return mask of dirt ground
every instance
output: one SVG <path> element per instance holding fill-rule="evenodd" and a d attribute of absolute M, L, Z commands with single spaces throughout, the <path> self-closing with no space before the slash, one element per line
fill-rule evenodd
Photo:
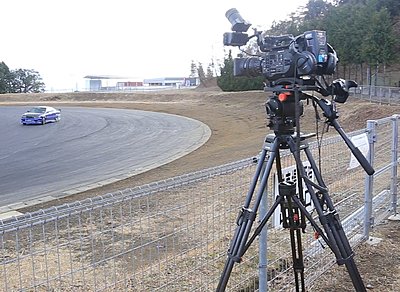
<path fill-rule="evenodd" d="M 20 211 L 25 212 L 95 196 L 183 174 L 194 171 L 219 165 L 255 155 L 260 151 L 265 135 L 270 132 L 266 125 L 267 121 L 264 104 L 268 97 L 264 92 L 249 92 L 225 93 L 213 88 L 204 89 L 168 91 L 155 93 L 100 93 L 24 94 L 0 95 L 0 106 L 15 104 L 21 105 L 36 104 L 56 105 L 57 107 L 74 106 L 134 109 L 170 113 L 190 117 L 201 121 L 208 125 L 212 131 L 212 135 L 208 142 L 197 150 L 173 162 L 142 174 L 109 185 L 38 206 L 30 207 Z M 399 222 L 388 222 L 374 228 L 374 235 L 383 239 L 377 246 L 364 244 L 356 249 L 356 262 L 368 288 L 375 291 L 399 291 L 400 277 L 400 233 Z M 339 122 L 347 132 L 365 127 L 367 119 L 376 119 L 400 113 L 400 107 L 372 104 L 355 99 L 349 98 L 348 102 L 339 106 Z M 347 274 L 341 266 L 339 272 L 333 269 L 333 274 L 328 275 L 314 291 L 347 291 L 341 286 L 344 281 L 349 281 Z M 302 132 L 315 132 L 315 114 L 312 106 L 307 104 L 301 123 Z M 329 134 L 336 134 L 335 129 L 330 129 Z M 319 123 L 320 129 L 323 123 Z"/>
<path fill-rule="evenodd" d="M 400 241 L 400 225 L 399 221 L 392 221 L 386 220 L 386 221 L 374 227 L 373 229 L 369 243 L 360 244 L 354 251 L 356 264 L 365 285 L 368 291 L 391 292 L 400 291 L 400 251 L 399 247 Z M 313 288 L 313 291 L 335 292 L 340 291 L 353 291 L 352 287 L 350 278 L 344 266 L 334 266 L 330 271 L 325 274 L 315 282 L 319 283 Z M 381 239 L 381 241 L 375 245 L 370 243 L 374 243 L 375 239 Z"/>

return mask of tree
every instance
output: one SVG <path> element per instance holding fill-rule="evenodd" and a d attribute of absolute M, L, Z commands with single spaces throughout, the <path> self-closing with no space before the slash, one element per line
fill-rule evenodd
<path fill-rule="evenodd" d="M 300 26 L 300 18 L 295 15 L 296 14 L 291 14 L 290 19 L 291 20 L 280 21 L 276 22 L 274 21 L 270 29 L 265 32 L 269 35 L 284 35 L 288 34 L 297 35 L 300 33 L 299 24 Z"/>
<path fill-rule="evenodd" d="M 387 9 L 385 8 L 373 13 L 370 19 L 370 24 L 368 27 L 362 46 L 362 52 L 366 62 L 369 67 L 369 76 L 368 84 L 372 84 L 372 67 L 375 67 L 375 80 L 374 84 L 377 85 L 378 72 L 379 66 L 383 64 L 383 77 L 385 77 L 386 65 L 395 61 L 397 57 L 397 53 L 395 52 L 396 44 L 396 39 L 392 31 L 390 15 Z"/>
<path fill-rule="evenodd" d="M 197 68 L 197 73 L 200 80 L 200 83 L 204 83 L 206 79 L 206 77 L 203 67 L 202 63 L 199 62 Z"/>
<path fill-rule="evenodd" d="M 341 1 L 336 1 L 339 5 L 348 4 L 348 5 L 361 4 L 370 6 L 374 6 L 374 9 L 378 11 L 384 8 L 388 9 L 389 12 L 392 18 L 396 17 L 396 16 L 400 15 L 400 2 L 397 0 L 372 0 L 374 1 L 368 0 L 339 0 Z"/>
<path fill-rule="evenodd" d="M 18 69 L 11 72 L 12 78 L 11 84 L 11 88 L 10 92 L 15 93 L 35 93 L 44 92 L 45 86 L 39 73 L 32 69 Z"/>
<path fill-rule="evenodd" d="M 354 78 L 361 77 L 361 82 L 363 82 L 363 75 L 357 76 L 358 74 L 363 72 L 363 66 L 368 65 L 367 69 L 371 72 L 371 66 L 374 66 L 377 72 L 377 65 L 383 64 L 383 69 L 388 64 L 398 61 L 397 52 L 399 48 L 400 24 L 400 2 L 395 0 L 309 0 L 305 7 L 299 9 L 290 19 L 273 24 L 269 34 L 277 35 L 287 33 L 295 35 L 301 34 L 305 31 L 314 29 L 325 30 L 327 34 L 328 41 L 334 48 L 338 54 L 340 61 L 338 67 L 341 71 L 340 75 L 345 78 Z"/>
<path fill-rule="evenodd" d="M 360 65 L 364 62 L 362 57 L 361 48 L 366 27 L 368 26 L 368 18 L 365 18 L 363 11 L 364 6 L 355 4 L 353 5 L 343 5 L 330 9 L 325 18 L 321 20 L 323 30 L 326 30 L 328 43 L 332 45 L 337 53 L 339 58 L 339 67 L 343 69 L 341 77 L 346 77 L 347 68 L 351 68 L 352 64 Z"/>
<path fill-rule="evenodd" d="M 3 62 L 1 62 L 0 65 L 0 94 L 6 93 L 10 92 L 11 74 L 9 69 L 7 65 Z"/>
<path fill-rule="evenodd" d="M 207 67 L 207 69 L 206 78 L 210 78 L 214 77 L 213 68 L 213 64 L 209 64 Z"/>
<path fill-rule="evenodd" d="M 193 59 L 191 62 L 190 71 L 190 75 L 188 76 L 192 78 L 197 77 L 197 67 Z"/>
<path fill-rule="evenodd" d="M 400 15 L 400 1 L 396 0 L 378 0 L 377 3 L 377 9 L 379 10 L 383 8 L 386 8 L 391 16 L 391 18 L 395 18 L 395 17 Z"/>
<path fill-rule="evenodd" d="M 371 15 L 370 22 L 370 26 L 368 27 L 367 34 L 364 36 L 363 51 L 366 60 L 369 64 L 380 63 L 386 63 L 393 59 L 396 55 L 394 51 L 394 46 L 396 41 L 391 28 L 391 22 L 389 14 L 387 9 L 383 9 Z"/>
<path fill-rule="evenodd" d="M 32 93 L 44 92 L 45 86 L 39 73 L 32 69 L 25 69 L 9 70 L 8 66 L 4 62 L 0 62 L 0 93 L 27 93 L 34 92 Z"/>
<path fill-rule="evenodd" d="M 310 30 L 320 29 L 324 29 L 324 21 L 327 17 L 331 11 L 334 6 L 325 0 L 309 0 L 305 7 L 304 11 L 299 13 L 302 20 L 299 24 L 300 33 Z"/>

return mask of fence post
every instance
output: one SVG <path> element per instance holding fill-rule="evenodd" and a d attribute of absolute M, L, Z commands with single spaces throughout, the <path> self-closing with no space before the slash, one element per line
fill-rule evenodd
<path fill-rule="evenodd" d="M 258 292 L 268 292 L 268 270 L 267 247 L 267 225 L 261 231 L 259 237 L 259 287 Z M 259 217 L 261 221 L 265 216 L 268 211 L 268 201 L 267 194 L 268 182 L 263 192 L 262 199 L 261 197 Z M 261 172 L 264 173 L 265 171 L 265 163 Z M 269 159 L 268 154 L 265 159 Z M 262 177 L 260 175 L 260 180 Z"/>
<path fill-rule="evenodd" d="M 373 189 L 373 185 L 374 175 L 366 175 L 365 182 L 365 194 L 364 217 L 364 233 L 363 235 L 365 239 L 369 239 L 369 234 L 371 227 L 373 224 L 374 219 L 372 215 L 372 207 Z M 367 132 L 369 144 L 369 150 L 367 159 L 373 168 L 374 161 L 374 157 L 375 153 L 374 144 L 376 141 L 376 128 L 377 122 L 374 120 L 367 120 Z"/>
<path fill-rule="evenodd" d="M 398 184 L 397 175 L 398 153 L 398 120 L 399 116 L 397 115 L 393 115 L 392 118 L 392 158 L 391 179 L 391 211 L 393 215 L 396 215 L 397 211 L 397 182 Z"/>
<path fill-rule="evenodd" d="M 369 92 L 368 95 L 369 93 L 369 101 L 372 102 L 372 88 L 370 84 L 368 88 Z"/>

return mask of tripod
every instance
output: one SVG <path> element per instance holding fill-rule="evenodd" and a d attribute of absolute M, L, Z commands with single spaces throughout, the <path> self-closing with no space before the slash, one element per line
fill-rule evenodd
<path fill-rule="evenodd" d="M 281 205 L 281 210 L 283 227 L 290 229 L 290 234 L 294 275 L 296 287 L 296 291 L 305 291 L 304 272 L 304 266 L 302 253 L 301 232 L 305 227 L 305 217 L 329 247 L 335 255 L 337 264 L 346 266 L 353 285 L 356 291 L 366 291 L 366 290 L 353 258 L 354 254 L 340 222 L 339 218 L 322 177 L 310 151 L 306 140 L 309 136 L 298 135 L 293 131 L 294 122 L 294 118 L 286 116 L 281 112 L 277 115 L 270 111 L 271 122 L 269 126 L 274 130 L 275 134 L 267 135 L 257 165 L 256 170 L 243 206 L 237 219 L 237 226 L 228 251 L 228 256 L 216 291 L 225 291 L 234 264 L 240 262 L 242 257 L 267 223 L 277 207 Z M 368 174 L 372 175 L 374 171 L 359 149 L 355 147 L 346 135 L 336 120 L 336 112 L 329 101 L 305 94 L 306 98 L 311 98 L 323 111 L 328 123 L 335 128 Z M 279 185 L 279 192 L 274 203 L 259 224 L 250 238 L 250 233 L 257 214 L 274 162 L 276 163 Z M 297 171 L 297 182 L 284 182 L 282 175 L 280 149 L 289 149 L 295 160 Z M 296 183 L 300 194 L 302 194 L 302 184 L 303 180 L 319 218 L 319 226 L 307 210 L 304 200 L 296 191 Z M 300 158 L 300 152 L 304 153 L 314 173 L 317 183 L 309 179 L 305 173 L 303 163 Z M 294 102 L 286 104 L 286 112 L 294 112 L 293 107 L 298 107 L 298 97 Z M 259 188 L 253 201 L 253 198 L 258 182 Z M 303 94 L 296 91 L 294 95 Z M 274 98 L 279 95 L 279 90 Z M 271 103 L 276 104 L 276 100 Z M 253 202 L 253 207 L 249 206 Z"/>

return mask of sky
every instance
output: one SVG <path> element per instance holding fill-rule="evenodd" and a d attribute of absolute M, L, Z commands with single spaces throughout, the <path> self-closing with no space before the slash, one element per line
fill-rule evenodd
<path fill-rule="evenodd" d="M 205 69 L 212 59 L 216 62 L 223 60 L 224 48 L 222 43 L 223 33 L 230 31 L 231 25 L 224 15 L 229 8 L 237 8 L 244 19 L 261 29 L 268 29 L 274 21 L 286 19 L 288 15 L 306 4 L 309 0 L 281 0 L 277 1 L 265 0 L 240 1 L 234 0 L 203 0 L 199 1 L 159 0 L 152 1 L 120 0 L 3 0 L 1 4 L 0 31 L 1 29 L 0 59 L 11 69 L 33 69 L 38 71 L 46 85 L 47 90 L 78 88 L 85 75 L 112 75 L 125 76 L 139 79 L 163 77 L 185 77 L 189 75 L 191 62 L 201 62 Z"/>

